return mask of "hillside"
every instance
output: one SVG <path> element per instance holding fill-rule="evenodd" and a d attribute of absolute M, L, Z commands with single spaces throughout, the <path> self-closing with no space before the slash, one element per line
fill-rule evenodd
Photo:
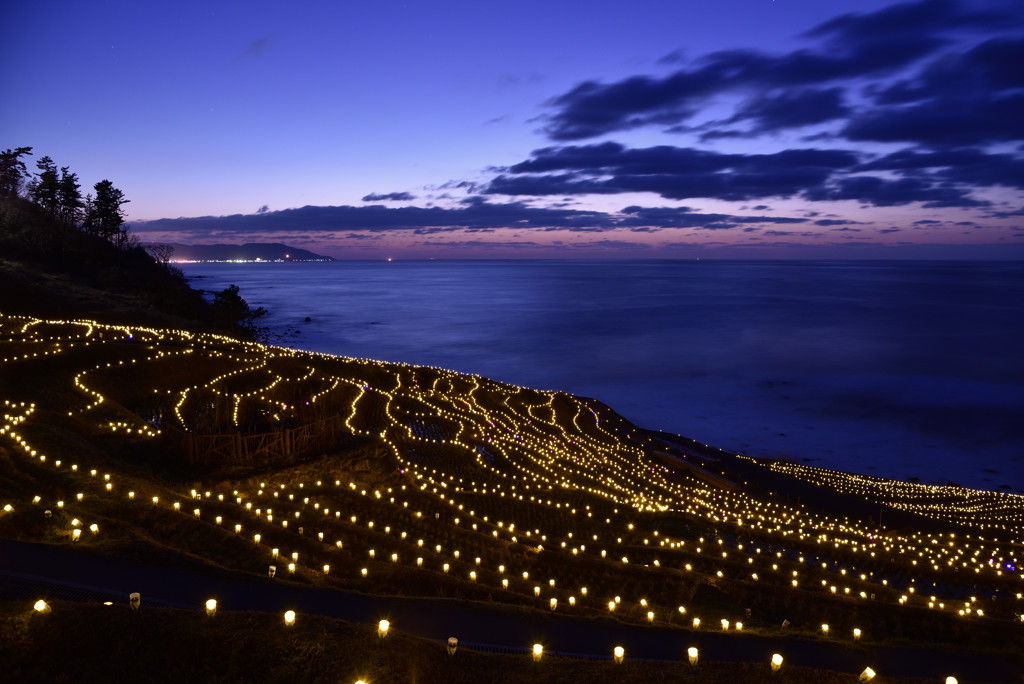
<path fill-rule="evenodd" d="M 51 319 L 88 318 L 110 323 L 125 323 L 245 333 L 234 321 L 229 320 L 196 290 L 192 289 L 181 271 L 170 264 L 160 263 L 137 243 L 118 246 L 108 240 L 63 223 L 29 201 L 14 197 L 0 197 L 0 311 L 6 314 L 32 315 Z"/>
<path fill-rule="evenodd" d="M 251 582 L 276 569 L 275 583 L 373 595 L 437 598 L 490 606 L 510 614 L 562 620 L 564 634 L 548 632 L 553 648 L 586 624 L 670 631 L 681 645 L 722 633 L 741 661 L 763 657 L 745 641 L 757 637 L 789 645 L 793 665 L 819 651 L 817 667 L 844 669 L 844 661 L 889 662 L 892 675 L 944 676 L 975 662 L 974 678 L 987 682 L 1020 665 L 1022 496 L 872 479 L 870 489 L 847 474 L 744 459 L 676 436 L 640 431 L 600 402 L 556 392 L 541 392 L 440 369 L 370 362 L 297 351 L 187 331 L 0 317 L 0 386 L 5 404 L 0 436 L 0 536 L 178 568 L 183 573 L 214 571 Z M 916 649 L 927 656 L 885 659 L 897 646 Z"/>
<path fill-rule="evenodd" d="M 188 244 L 170 243 L 174 250 L 171 261 L 334 261 L 332 257 L 316 254 L 307 250 L 279 243 L 210 244 Z"/>

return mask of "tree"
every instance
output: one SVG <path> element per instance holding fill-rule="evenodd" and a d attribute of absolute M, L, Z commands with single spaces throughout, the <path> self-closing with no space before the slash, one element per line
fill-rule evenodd
<path fill-rule="evenodd" d="M 166 265 L 172 256 L 175 250 L 174 246 L 169 244 L 150 244 L 145 247 L 146 251 L 159 263 Z"/>
<path fill-rule="evenodd" d="M 227 288 L 215 294 L 212 306 L 218 317 L 220 323 L 226 326 L 237 326 L 252 334 L 258 333 L 255 323 L 257 319 L 265 315 L 267 311 L 262 307 L 252 310 L 247 303 L 239 294 L 239 287 L 233 284 Z"/>
<path fill-rule="evenodd" d="M 0 153 L 0 196 L 11 197 L 19 197 L 24 180 L 30 177 L 25 164 L 20 158 L 25 155 L 31 155 L 32 147 L 20 147 L 13 150 L 7 149 Z"/>
<path fill-rule="evenodd" d="M 86 232 L 100 236 L 122 248 L 129 246 L 131 241 L 127 229 L 124 225 L 125 215 L 121 206 L 131 201 L 124 197 L 123 192 L 115 187 L 110 181 L 105 179 L 95 184 L 95 197 L 91 198 L 91 208 L 85 219 L 84 227 Z"/>
<path fill-rule="evenodd" d="M 61 175 L 58 186 L 58 198 L 59 212 L 66 225 L 75 226 L 82 220 L 84 205 L 81 194 L 77 174 L 69 172 L 69 166 L 61 167 Z"/>
<path fill-rule="evenodd" d="M 44 156 L 37 161 L 36 165 L 39 172 L 30 185 L 29 192 L 32 201 L 45 210 L 52 216 L 58 214 L 59 202 L 60 180 L 55 162 L 48 156 Z"/>

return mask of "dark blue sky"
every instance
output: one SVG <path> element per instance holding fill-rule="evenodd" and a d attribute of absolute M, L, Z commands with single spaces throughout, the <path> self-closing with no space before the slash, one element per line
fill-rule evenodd
<path fill-rule="evenodd" d="M 393 2 L 225 3 L 42 2 L 5 6 L 0 24 L 0 70 L 6 98 L 0 113 L 0 147 L 30 146 L 77 171 L 87 186 L 108 177 L 130 197 L 130 221 L 145 239 L 187 242 L 279 240 L 343 257 L 576 256 L 616 257 L 945 256 L 1024 258 L 1024 7 L 1019 0 L 928 0 L 900 3 L 872 0 L 653 0 L 634 2 Z"/>

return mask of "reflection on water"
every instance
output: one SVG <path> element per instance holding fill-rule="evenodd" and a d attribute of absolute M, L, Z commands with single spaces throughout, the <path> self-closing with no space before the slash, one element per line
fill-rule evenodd
<path fill-rule="evenodd" d="M 235 282 L 250 304 L 266 306 L 275 329 L 300 333 L 286 339 L 289 345 L 337 354 L 441 366 L 528 386 L 560 390 L 597 397 L 640 425 L 682 433 L 716 445 L 757 455 L 780 454 L 860 471 L 993 488 L 1005 483 L 1024 490 L 1024 429 L 1017 418 L 1024 403 L 1024 266 L 1018 264 L 913 262 L 425 261 L 286 264 L 211 264 L 186 266 L 197 287 L 214 290 Z"/>

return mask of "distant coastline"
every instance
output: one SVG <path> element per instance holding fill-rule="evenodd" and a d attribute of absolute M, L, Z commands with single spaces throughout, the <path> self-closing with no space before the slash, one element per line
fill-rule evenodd
<path fill-rule="evenodd" d="M 182 244 L 172 243 L 173 252 L 169 259 L 171 263 L 263 263 L 303 262 L 333 262 L 334 258 L 280 243 L 210 244 Z"/>

